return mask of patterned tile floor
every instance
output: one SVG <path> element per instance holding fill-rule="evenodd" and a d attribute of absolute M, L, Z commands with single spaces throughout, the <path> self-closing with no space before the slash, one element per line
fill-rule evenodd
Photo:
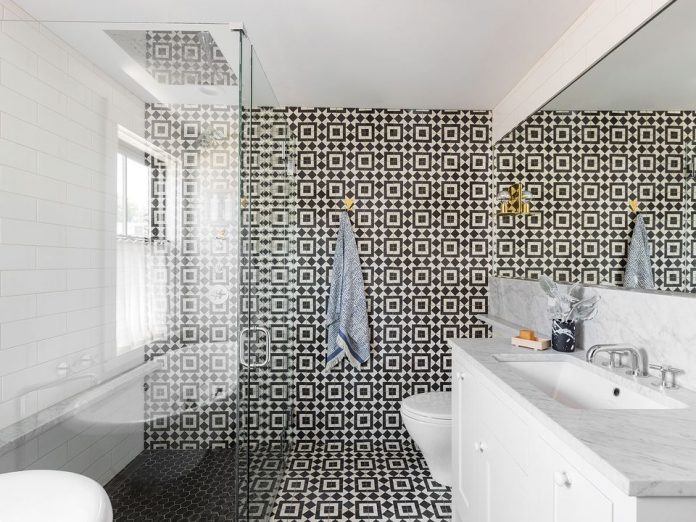
<path fill-rule="evenodd" d="M 281 479 L 284 474 L 284 465 L 286 459 L 282 458 L 282 449 L 276 446 L 272 447 L 262 445 L 249 448 L 249 461 L 244 454 L 240 454 L 240 468 L 245 471 L 240 476 L 239 496 L 240 502 L 240 521 L 268 521 L 271 515 L 275 500 L 281 484 Z"/>
<path fill-rule="evenodd" d="M 451 520 L 450 489 L 439 484 L 432 479 L 421 453 L 412 449 L 391 452 L 379 451 L 361 451 L 353 449 L 336 452 L 320 449 L 309 452 L 295 451 L 290 456 L 273 511 L 272 522 L 320 522 L 339 521 L 344 522 L 447 521 Z"/>
<path fill-rule="evenodd" d="M 242 494 L 242 509 L 245 520 L 283 522 L 393 522 L 397 521 L 430 522 L 450 521 L 450 489 L 440 485 L 431 478 L 422 455 L 415 449 L 358 447 L 321 447 L 299 444 L 289 457 L 284 470 L 282 460 L 262 451 L 252 452 L 249 483 L 252 494 L 248 499 Z M 213 450 L 149 450 L 142 453 L 105 486 L 111 499 L 115 522 L 180 521 L 234 521 L 235 481 L 235 449 L 217 449 Z"/>

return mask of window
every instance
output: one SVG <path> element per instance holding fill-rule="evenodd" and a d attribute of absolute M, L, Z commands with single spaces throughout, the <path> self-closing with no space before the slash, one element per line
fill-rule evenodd
<path fill-rule="evenodd" d="M 131 131 L 119 126 L 119 146 L 116 159 L 117 207 L 116 225 L 117 241 L 116 276 L 116 354 L 120 355 L 143 347 L 155 341 L 170 338 L 170 325 L 167 320 L 167 311 L 169 291 L 167 278 L 161 278 L 162 268 L 168 269 L 169 252 L 176 239 L 176 190 L 181 171 L 180 162 L 165 151 L 153 145 Z"/>
<path fill-rule="evenodd" d="M 117 355 L 142 347 L 156 339 L 161 328 L 162 318 L 157 307 L 157 289 L 153 282 L 153 245 L 150 241 L 151 237 L 150 219 L 151 203 L 151 170 L 145 163 L 147 153 L 121 141 L 117 155 L 116 191 L 117 195 L 116 233 L 118 238 L 117 249 L 116 283 L 117 287 Z"/>
<path fill-rule="evenodd" d="M 151 180 L 149 167 L 145 165 L 145 155 L 142 151 L 138 151 L 122 144 L 117 155 L 117 210 L 116 231 L 119 236 L 142 239 L 150 239 L 150 206 L 151 196 L 150 192 Z"/>

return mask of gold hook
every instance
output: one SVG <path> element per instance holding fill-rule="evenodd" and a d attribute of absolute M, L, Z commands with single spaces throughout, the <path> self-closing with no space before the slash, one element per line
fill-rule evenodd
<path fill-rule="evenodd" d="M 639 210 L 639 203 L 637 199 L 629 199 L 628 204 L 630 205 L 629 206 L 634 213 L 637 213 Z"/>
<path fill-rule="evenodd" d="M 344 206 L 344 210 L 348 211 L 352 211 L 355 204 L 355 200 L 354 199 L 349 197 L 345 197 L 343 200 Z"/>

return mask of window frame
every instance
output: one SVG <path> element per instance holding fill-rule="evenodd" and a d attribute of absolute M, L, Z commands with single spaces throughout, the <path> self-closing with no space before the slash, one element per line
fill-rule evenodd
<path fill-rule="evenodd" d="M 142 155 L 145 166 L 149 168 L 148 177 L 148 199 L 149 203 L 148 222 L 148 233 L 146 237 L 136 236 L 131 236 L 127 234 L 116 234 L 116 238 L 146 241 L 165 240 L 175 243 L 177 231 L 180 227 L 180 217 L 176 211 L 176 203 L 178 199 L 180 187 L 177 181 L 181 179 L 182 165 L 179 159 L 137 134 L 118 124 L 118 135 L 117 158 L 123 149 L 132 154 Z M 167 224 L 163 235 L 152 236 L 153 220 L 152 196 L 153 186 L 152 169 L 155 162 L 163 166 L 165 172 L 166 186 L 166 199 L 174 204 L 165 205 L 164 211 L 166 215 L 165 220 Z M 124 223 L 124 232 L 127 232 L 127 214 Z M 118 200 L 116 206 L 116 218 L 118 221 Z M 124 175 L 124 196 L 127 183 Z M 116 160 L 114 169 L 118 169 L 118 164 Z M 146 161 L 149 156 L 153 160 L 150 162 Z M 117 180 L 118 173 L 114 176 Z"/>
<path fill-rule="evenodd" d="M 147 163 L 146 157 L 147 153 L 141 150 L 135 148 L 123 141 L 119 140 L 117 155 L 124 157 L 123 166 L 123 177 L 121 190 L 123 195 L 123 216 L 119 215 L 118 202 L 117 203 L 117 227 L 122 217 L 123 219 L 123 233 L 117 233 L 117 237 L 123 239 L 149 241 L 152 239 L 152 175 L 151 168 Z M 148 189 L 147 200 L 147 233 L 143 235 L 128 234 L 128 159 L 134 160 L 142 164 L 147 170 L 147 185 Z"/>

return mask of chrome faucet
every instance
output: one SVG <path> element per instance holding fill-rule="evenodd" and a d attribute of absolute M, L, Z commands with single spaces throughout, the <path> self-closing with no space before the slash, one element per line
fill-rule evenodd
<path fill-rule="evenodd" d="M 612 368 L 619 368 L 623 367 L 623 356 L 628 356 L 630 361 L 630 368 L 628 374 L 639 377 L 643 377 L 648 375 L 645 369 L 642 352 L 634 346 L 629 344 L 599 344 L 593 346 L 586 351 L 586 362 L 593 364 L 596 353 L 607 352 L 610 358 L 609 365 Z"/>

